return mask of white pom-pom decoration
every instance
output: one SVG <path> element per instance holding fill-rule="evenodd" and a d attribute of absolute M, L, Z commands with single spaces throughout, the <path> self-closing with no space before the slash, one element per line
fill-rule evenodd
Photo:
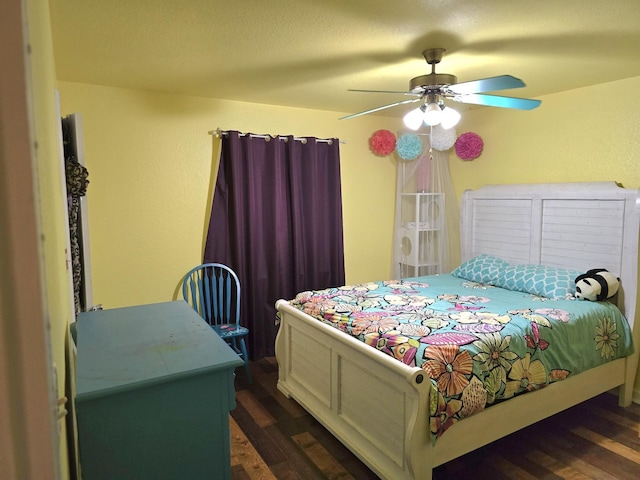
<path fill-rule="evenodd" d="M 444 151 L 448 150 L 454 146 L 457 137 L 455 128 L 444 129 L 441 125 L 436 125 L 431 128 L 430 140 L 432 148 L 439 151 Z"/>

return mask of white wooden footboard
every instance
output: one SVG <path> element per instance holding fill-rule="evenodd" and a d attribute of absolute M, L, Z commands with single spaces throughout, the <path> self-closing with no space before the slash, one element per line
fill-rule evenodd
<path fill-rule="evenodd" d="M 282 299 L 275 304 L 281 315 L 281 324 L 276 343 L 276 353 L 279 369 L 278 387 L 281 392 L 297 401 L 368 466 L 383 479 L 393 480 L 402 479 L 431 480 L 433 468 L 590 398 L 624 384 L 627 371 L 632 368 L 633 357 L 619 359 L 581 373 L 537 391 L 525 394 L 493 406 L 454 425 L 432 446 L 430 437 L 428 411 L 430 381 L 420 368 L 408 366 L 303 313 Z"/>
<path fill-rule="evenodd" d="M 278 389 L 296 400 L 378 475 L 385 479 L 431 479 L 431 465 L 425 461 L 425 445 L 429 445 L 428 403 L 430 384 L 428 377 L 421 369 L 405 365 L 333 328 L 307 316 L 281 299 L 276 305 L 282 317 L 276 344 L 276 355 L 279 367 Z M 417 462 L 411 459 L 422 459 Z"/>

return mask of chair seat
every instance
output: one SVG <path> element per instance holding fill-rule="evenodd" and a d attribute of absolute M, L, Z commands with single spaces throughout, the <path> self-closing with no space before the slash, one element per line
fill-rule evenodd
<path fill-rule="evenodd" d="M 213 325 L 212 327 L 220 337 L 224 338 L 228 338 L 242 336 L 249 334 L 249 330 L 243 326 L 230 324 L 222 324 L 220 325 Z"/>

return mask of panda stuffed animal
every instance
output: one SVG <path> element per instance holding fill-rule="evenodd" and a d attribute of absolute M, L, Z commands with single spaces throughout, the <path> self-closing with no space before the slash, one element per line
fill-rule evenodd
<path fill-rule="evenodd" d="M 593 301 L 600 301 L 614 296 L 618 291 L 620 279 L 605 269 L 592 269 L 583 274 L 579 275 L 575 280 L 576 288 L 576 298 Z"/>

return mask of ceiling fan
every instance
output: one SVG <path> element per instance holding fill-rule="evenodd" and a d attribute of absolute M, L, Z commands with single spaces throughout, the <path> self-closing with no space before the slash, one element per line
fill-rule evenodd
<path fill-rule="evenodd" d="M 409 91 L 405 92 L 374 90 L 348 90 L 358 92 L 383 93 L 394 93 L 414 97 L 339 118 L 348 119 L 409 103 L 422 102 L 419 107 L 409 112 L 405 117 L 405 123 L 409 128 L 418 129 L 423 120 L 427 125 L 441 124 L 445 128 L 449 128 L 457 123 L 460 117 L 459 113 L 444 105 L 444 99 L 450 99 L 457 102 L 487 106 L 526 110 L 535 109 L 541 104 L 540 100 L 502 96 L 485 93 L 502 90 L 524 87 L 525 83 L 521 80 L 510 75 L 503 75 L 460 83 L 456 83 L 457 79 L 455 75 L 435 73 L 435 67 L 442 59 L 445 49 L 441 48 L 434 48 L 423 51 L 423 56 L 432 69 L 430 74 L 418 76 L 410 80 Z"/>

